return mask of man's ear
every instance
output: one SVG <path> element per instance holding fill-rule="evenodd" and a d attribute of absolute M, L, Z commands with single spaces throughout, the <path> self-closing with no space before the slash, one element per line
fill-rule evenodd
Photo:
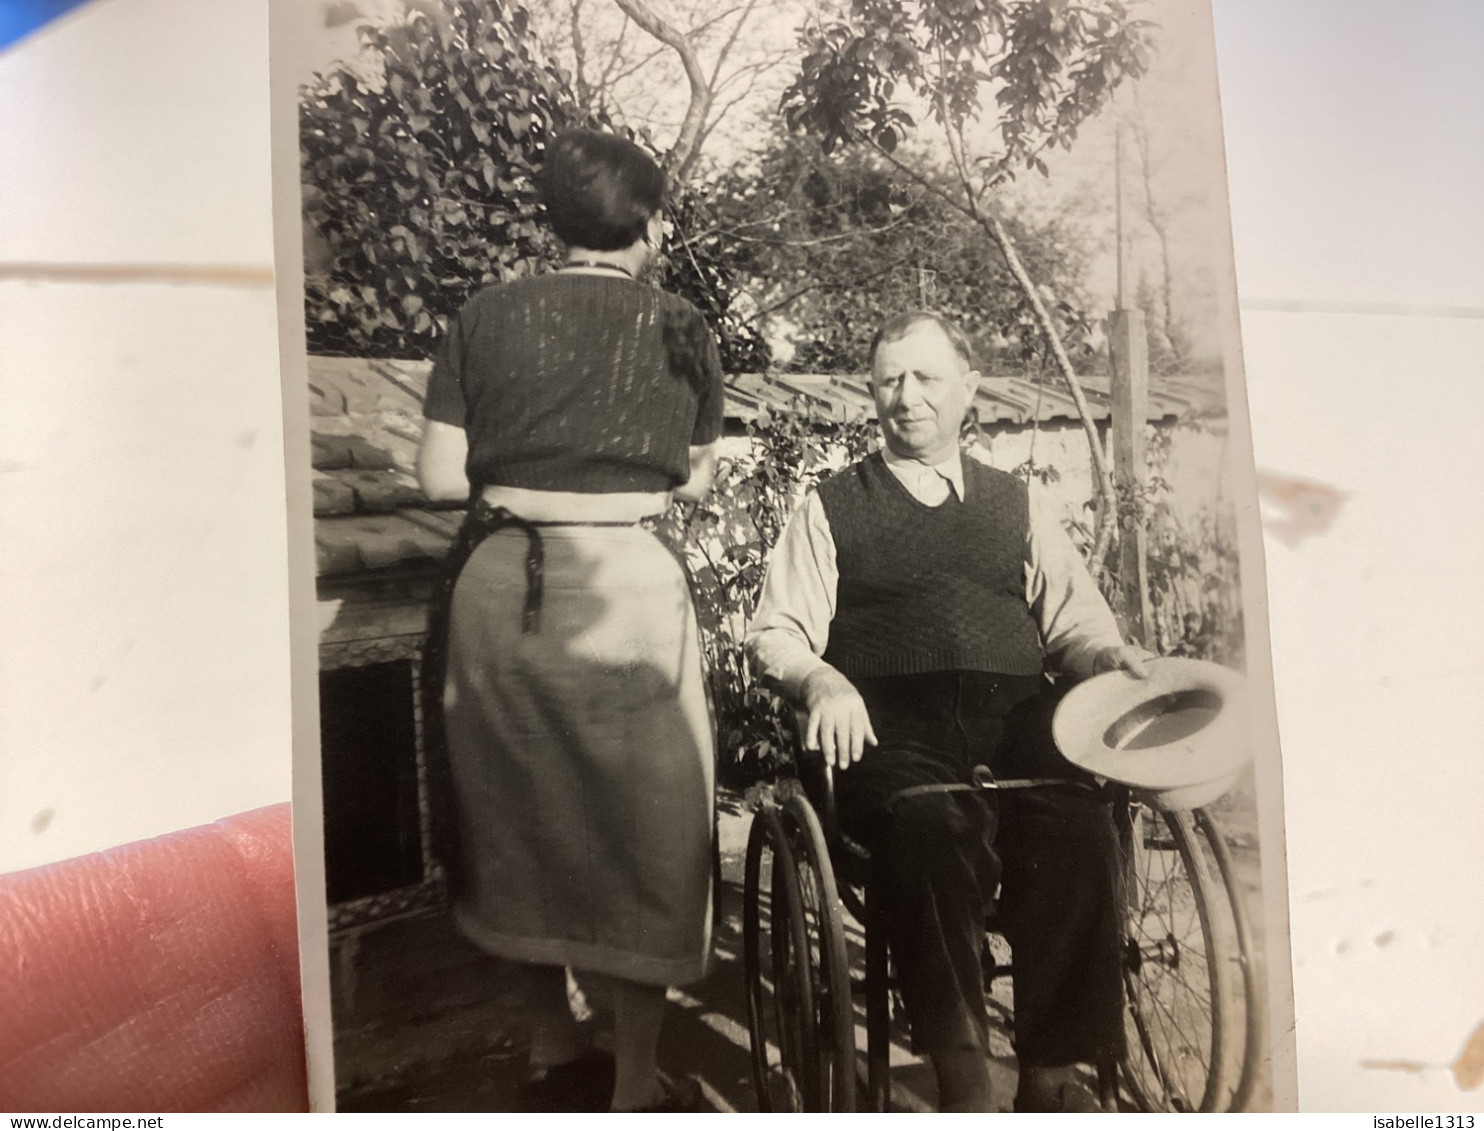
<path fill-rule="evenodd" d="M 981 376 L 978 370 L 969 370 L 964 376 L 969 391 L 970 401 L 975 396 L 980 382 Z"/>

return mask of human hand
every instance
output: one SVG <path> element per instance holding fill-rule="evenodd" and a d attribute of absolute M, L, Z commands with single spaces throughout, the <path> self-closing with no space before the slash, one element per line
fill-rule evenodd
<path fill-rule="evenodd" d="M 825 666 L 813 671 L 803 682 L 801 693 L 807 716 L 804 738 L 806 749 L 821 750 L 827 763 L 843 771 L 863 756 L 865 744 L 876 745 L 877 741 L 864 701 L 850 681 L 833 668 Z"/>
<path fill-rule="evenodd" d="M 0 1101 L 0 1111 L 304 1111 L 307 1105 L 289 810 L 286 804 L 239 815 L 219 823 L 0 878 Z"/>
<path fill-rule="evenodd" d="M 1105 648 L 1099 652 L 1094 662 L 1094 675 L 1121 669 L 1136 678 L 1143 679 L 1149 676 L 1148 662 L 1159 657 L 1140 647 L 1132 645 L 1123 645 Z"/>

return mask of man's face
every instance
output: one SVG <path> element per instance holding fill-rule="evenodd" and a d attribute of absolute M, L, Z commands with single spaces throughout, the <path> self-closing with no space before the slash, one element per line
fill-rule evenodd
<path fill-rule="evenodd" d="M 873 367 L 872 386 L 878 415 L 888 447 L 896 455 L 929 463 L 941 462 L 955 449 L 980 376 L 968 366 L 938 325 L 928 320 L 913 325 L 903 337 L 879 344 Z"/>

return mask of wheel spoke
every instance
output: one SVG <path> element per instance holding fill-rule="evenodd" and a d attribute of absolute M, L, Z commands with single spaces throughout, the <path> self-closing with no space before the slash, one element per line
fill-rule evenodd
<path fill-rule="evenodd" d="M 1227 1085 L 1223 1031 L 1229 941 L 1216 925 L 1212 905 L 1218 891 L 1212 884 L 1207 850 L 1197 837 L 1188 815 L 1159 816 L 1145 810 L 1131 818 L 1134 888 L 1129 894 L 1128 932 L 1125 957 L 1129 1024 L 1129 1048 L 1124 1067 L 1125 1081 L 1137 1107 L 1158 1110 L 1210 1110 L 1220 1106 Z"/>

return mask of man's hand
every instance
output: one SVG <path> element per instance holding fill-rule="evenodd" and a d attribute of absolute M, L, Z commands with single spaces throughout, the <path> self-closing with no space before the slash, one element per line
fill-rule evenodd
<path fill-rule="evenodd" d="M 1139 679 L 1147 678 L 1149 674 L 1148 662 L 1159 657 L 1140 647 L 1132 645 L 1124 645 L 1106 648 L 1099 652 L 1094 663 L 1094 675 L 1116 670 L 1122 670 Z"/>
<path fill-rule="evenodd" d="M 803 704 L 807 712 L 804 740 L 807 750 L 821 750 L 827 763 L 843 771 L 861 758 L 866 744 L 876 745 L 877 741 L 864 701 L 850 681 L 833 668 L 821 667 L 806 677 L 801 688 Z"/>

